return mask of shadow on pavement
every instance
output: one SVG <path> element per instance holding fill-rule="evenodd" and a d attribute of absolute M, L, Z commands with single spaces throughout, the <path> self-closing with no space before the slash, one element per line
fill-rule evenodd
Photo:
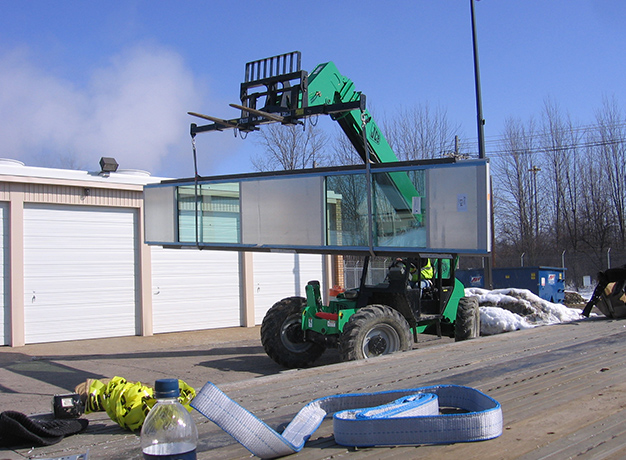
<path fill-rule="evenodd" d="M 263 375 L 271 375 L 288 369 L 276 363 L 267 356 L 261 346 L 258 355 L 246 354 L 235 357 L 204 361 L 196 365 L 227 372 L 254 372 Z M 311 367 L 317 367 L 331 364 L 340 363 L 339 356 L 336 350 L 327 350 Z"/>
<path fill-rule="evenodd" d="M 2 355 L 2 367 L 7 371 L 71 391 L 75 388 L 76 382 L 83 382 L 89 379 L 100 379 L 112 376 L 86 371 L 80 369 L 80 362 L 97 361 L 118 362 L 127 360 L 148 362 L 166 359 L 178 359 L 188 361 L 190 366 L 198 366 L 218 370 L 224 372 L 245 372 L 260 375 L 270 375 L 278 373 L 287 369 L 273 361 L 266 355 L 262 346 L 240 346 L 218 347 L 206 350 L 188 350 L 139 352 L 135 353 L 102 354 L 80 355 L 51 355 L 39 357 L 16 353 L 6 353 Z M 340 362 L 336 350 L 329 350 L 311 367 L 316 367 Z M 4 386 L 0 386 L 0 394 L 15 392 Z M 72 367 L 71 363 L 76 363 L 76 367 Z"/>
<path fill-rule="evenodd" d="M 170 358 L 201 357 L 201 356 L 231 354 L 260 354 L 265 355 L 264 349 L 260 346 L 239 346 L 235 347 L 214 348 L 206 350 L 184 350 L 168 351 L 162 350 L 143 352 L 116 353 L 81 355 L 47 355 L 43 357 L 35 357 L 25 356 L 25 359 L 39 361 L 86 361 L 109 360 L 140 359 Z"/>
<path fill-rule="evenodd" d="M 73 390 L 77 382 L 81 382 L 91 378 L 96 379 L 105 377 L 103 375 L 85 371 L 47 360 L 33 360 L 29 357 L 24 357 L 29 359 L 16 362 L 4 365 L 4 369 L 16 374 L 33 379 L 71 391 Z M 8 390 L 4 387 L 0 387 L 0 393 L 14 393 L 15 391 Z"/>

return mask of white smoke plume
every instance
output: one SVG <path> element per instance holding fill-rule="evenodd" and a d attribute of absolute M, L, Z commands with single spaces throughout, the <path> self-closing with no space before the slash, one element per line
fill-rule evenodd
<path fill-rule="evenodd" d="M 167 48 L 143 44 L 124 51 L 110 58 L 106 65 L 94 70 L 82 80 L 87 81 L 82 85 L 42 67 L 23 48 L 0 56 L 0 157 L 17 159 L 29 165 L 90 170 L 97 170 L 100 157 L 114 157 L 120 165 L 120 169 L 137 169 L 146 170 L 156 175 L 174 177 L 181 174 L 192 175 L 193 169 L 188 125 L 194 121 L 186 112 L 208 106 L 206 99 L 207 90 L 199 83 L 180 55 Z M 215 139 L 211 154 L 224 153 L 232 142 L 229 137 L 225 144 L 225 139 Z M 204 158 L 204 164 L 211 164 L 214 159 Z"/>

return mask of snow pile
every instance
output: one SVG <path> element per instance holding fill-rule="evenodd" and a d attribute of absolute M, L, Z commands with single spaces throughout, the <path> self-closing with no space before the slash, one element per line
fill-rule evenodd
<path fill-rule="evenodd" d="M 480 307 L 481 335 L 491 335 L 509 331 L 578 320 L 583 318 L 581 309 L 569 308 L 563 305 L 549 302 L 532 293 L 528 290 L 512 288 L 492 290 L 493 291 L 477 288 L 468 288 L 464 290 L 466 296 L 474 296 L 478 298 Z"/>
<path fill-rule="evenodd" d="M 533 327 L 525 318 L 517 314 L 498 307 L 480 307 L 480 335 L 490 335 L 517 330 L 525 329 Z"/>

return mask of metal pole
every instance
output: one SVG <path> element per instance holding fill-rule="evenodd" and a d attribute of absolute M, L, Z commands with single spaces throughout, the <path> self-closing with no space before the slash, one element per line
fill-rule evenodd
<path fill-rule="evenodd" d="M 532 168 L 528 171 L 533 173 L 533 178 L 532 185 L 533 183 L 534 204 L 535 208 L 534 217 L 535 230 L 534 241 L 536 242 L 538 235 L 539 224 L 538 220 L 539 220 L 538 208 L 537 185 L 536 179 L 537 173 L 542 170 L 536 166 L 532 166 Z"/>
<path fill-rule="evenodd" d="M 196 144 L 195 139 L 196 134 L 194 133 L 192 128 L 192 148 L 194 167 L 194 200 L 195 222 L 195 237 L 196 247 L 200 250 L 200 228 L 199 230 L 200 222 L 200 218 L 199 199 L 200 197 L 199 192 L 197 160 Z M 197 125 L 192 124 L 193 128 Z"/>
<path fill-rule="evenodd" d="M 372 257 L 376 257 L 373 249 L 373 233 L 374 229 L 373 210 L 373 202 L 372 198 L 373 190 L 371 170 L 371 162 L 369 145 L 368 143 L 366 130 L 367 124 L 370 120 L 366 113 L 362 110 L 361 114 L 362 128 L 362 135 L 365 152 L 366 174 L 366 188 L 367 198 L 368 220 L 368 242 L 369 252 Z"/>
<path fill-rule="evenodd" d="M 477 124 L 478 138 L 479 158 L 486 158 L 485 150 L 484 133 L 484 127 L 485 121 L 483 117 L 480 76 L 478 50 L 475 15 L 474 8 L 474 0 L 470 0 L 471 21 L 473 48 L 474 65 L 476 96 Z M 485 259 L 486 264 L 485 271 L 485 287 L 491 289 L 493 286 L 492 269 L 494 264 L 493 257 L 495 249 L 494 239 L 495 237 L 492 231 L 492 254 Z M 493 212 L 491 212 L 491 221 L 493 226 Z"/>
<path fill-rule="evenodd" d="M 483 120 L 481 90 L 479 64 L 478 50 L 474 4 L 474 0 L 470 0 L 472 28 L 473 49 L 475 78 L 476 96 L 477 118 L 478 136 L 479 158 L 485 158 L 484 133 L 484 128 L 485 120 Z"/>

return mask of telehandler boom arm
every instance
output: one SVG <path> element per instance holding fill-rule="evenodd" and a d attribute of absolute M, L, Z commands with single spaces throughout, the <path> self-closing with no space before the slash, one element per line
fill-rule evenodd
<path fill-rule="evenodd" d="M 328 114 L 338 123 L 364 162 L 379 163 L 397 162 L 398 158 L 366 108 L 365 95 L 355 89 L 353 81 L 341 74 L 333 62 L 319 64 L 310 75 L 300 69 L 300 52 L 294 52 L 246 63 L 245 81 L 241 85 L 241 104 L 230 104 L 242 111 L 239 119 L 226 120 L 190 112 L 194 116 L 214 121 L 206 126 L 191 125 L 191 135 L 212 130 L 237 129 L 244 132 L 258 130 L 259 125 L 276 122 L 289 125 L 302 123 L 301 119 L 320 114 Z M 377 174 L 376 182 L 400 216 L 405 219 L 419 218 L 412 214 L 414 197 L 419 194 L 405 173 Z M 369 147 L 365 147 L 363 129 Z"/>

